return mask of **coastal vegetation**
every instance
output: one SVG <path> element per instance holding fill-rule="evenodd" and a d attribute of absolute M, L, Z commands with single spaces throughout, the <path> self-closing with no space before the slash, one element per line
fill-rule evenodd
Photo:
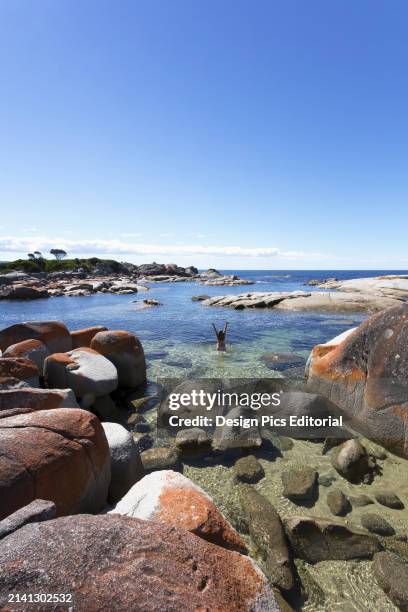
<path fill-rule="evenodd" d="M 75 258 L 63 259 L 60 255 L 54 259 L 48 259 L 44 257 L 38 252 L 28 254 L 27 260 L 20 258 L 13 261 L 0 262 L 0 273 L 7 273 L 13 271 L 19 271 L 27 273 L 37 273 L 44 272 L 48 273 L 59 272 L 73 272 L 82 269 L 87 272 L 92 273 L 97 266 L 102 266 L 108 269 L 113 273 L 119 273 L 124 271 L 124 266 L 119 262 L 112 259 L 102 259 L 97 257 L 85 258 Z"/>

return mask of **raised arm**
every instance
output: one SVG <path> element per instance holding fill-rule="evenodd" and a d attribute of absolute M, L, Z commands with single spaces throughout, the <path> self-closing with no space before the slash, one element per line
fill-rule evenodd
<path fill-rule="evenodd" d="M 224 326 L 224 330 L 222 331 L 224 331 L 224 335 L 226 335 L 227 329 L 229 324 L 227 321 Z"/>

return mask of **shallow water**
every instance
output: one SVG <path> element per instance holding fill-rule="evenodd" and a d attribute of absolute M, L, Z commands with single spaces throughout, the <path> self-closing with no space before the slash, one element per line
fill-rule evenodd
<path fill-rule="evenodd" d="M 326 518 L 361 528 L 360 519 L 365 512 L 375 512 L 384 517 L 395 529 L 397 533 L 406 534 L 408 523 L 408 461 L 390 455 L 383 461 L 379 461 L 383 474 L 375 478 L 371 485 L 353 485 L 338 475 L 332 467 L 329 455 L 322 455 L 323 444 L 306 441 L 294 440 L 294 445 L 292 449 L 273 459 L 258 457 L 265 471 L 265 477 L 255 486 L 272 504 L 283 519 L 296 515 L 311 515 Z M 327 561 L 312 565 L 297 560 L 298 571 L 310 597 L 301 610 L 309 612 L 329 612 L 333 611 L 352 612 L 389 612 L 398 610 L 378 585 L 372 571 L 370 561 Z M 210 494 L 217 505 L 233 524 L 239 529 L 240 506 L 230 467 L 223 465 L 196 466 L 187 464 L 184 473 Z M 319 497 L 313 507 L 305 507 L 293 503 L 282 495 L 281 473 L 287 469 L 305 464 L 317 470 L 320 475 L 328 474 L 335 479 L 330 487 L 319 486 Z M 355 508 L 345 517 L 333 516 L 326 503 L 326 495 L 335 488 L 339 488 L 349 497 L 364 493 L 374 500 L 374 493 L 387 489 L 396 491 L 405 504 L 404 510 L 394 510 L 375 503 L 365 507 Z M 262 565 L 249 539 L 244 536 L 253 557 Z M 366 448 L 375 448 L 371 441 L 365 440 Z"/>
<path fill-rule="evenodd" d="M 296 272 L 292 271 L 238 272 L 239 276 L 257 281 L 254 286 L 220 287 L 199 286 L 196 282 L 152 284 L 149 292 L 134 296 L 105 294 L 73 298 L 64 297 L 28 302 L 0 302 L 0 328 L 25 320 L 63 320 L 71 330 L 94 325 L 104 325 L 111 329 L 126 329 L 136 334 L 142 342 L 146 353 L 149 380 L 148 393 L 154 394 L 154 382 L 164 378 L 245 378 L 277 376 L 261 359 L 262 355 L 273 352 L 295 353 L 306 358 L 314 345 L 323 342 L 360 323 L 364 315 L 296 313 L 266 309 L 249 309 L 241 311 L 204 306 L 191 300 L 192 295 L 206 294 L 210 296 L 254 291 L 305 290 L 317 290 L 302 284 L 312 278 L 375 276 L 376 272 L 352 272 L 324 271 Z M 381 463 L 384 474 L 371 485 L 352 485 L 336 474 L 331 466 L 329 457 L 321 454 L 322 444 L 295 440 L 293 450 L 283 452 L 283 457 L 260 459 L 266 475 L 256 486 L 271 502 L 283 518 L 301 513 L 327 517 L 357 525 L 365 508 L 356 508 L 344 518 L 332 516 L 324 500 L 330 488 L 320 487 L 320 496 L 313 508 L 297 506 L 282 496 L 281 472 L 296 464 L 306 464 L 317 469 L 320 474 L 332 474 L 336 479 L 331 487 L 339 486 L 346 494 L 366 493 L 372 498 L 374 490 L 389 488 L 397 492 L 407 507 L 401 511 L 391 510 L 376 503 L 368 508 L 381 514 L 399 531 L 406 534 L 408 522 L 408 462 L 390 455 Z M 310 596 L 303 609 L 308 612 L 389 612 L 397 610 L 377 584 L 372 574 L 370 562 L 323 562 L 313 566 L 298 561 L 298 570 Z M 200 466 L 186 465 L 185 473 L 211 495 L 218 506 L 231 521 L 236 523 L 240 510 L 230 466 L 205 464 Z M 213 321 L 220 328 L 226 320 L 230 323 L 226 354 L 214 351 Z M 159 299 L 163 306 L 142 309 L 134 300 L 141 301 L 147 296 Z M 145 415 L 152 426 L 155 421 L 155 413 L 153 409 Z M 255 559 L 257 555 L 248 538 L 244 536 Z"/>
<path fill-rule="evenodd" d="M 317 288 L 304 286 L 304 282 L 311 278 L 324 278 L 334 276 L 347 278 L 352 276 L 352 272 L 292 272 L 283 271 L 261 272 L 238 272 L 239 276 L 256 281 L 253 286 L 219 287 L 206 286 L 193 282 L 151 284 L 149 292 L 132 295 L 99 294 L 86 297 L 60 297 L 27 302 L 22 301 L 0 302 L 0 328 L 25 320 L 63 320 L 71 330 L 94 325 L 104 325 L 112 329 L 126 329 L 136 334 L 142 342 L 146 352 L 149 378 L 153 380 L 162 377 L 196 377 L 200 376 L 217 377 L 248 377 L 273 375 L 259 357 L 269 352 L 283 352 L 300 354 L 306 357 L 315 344 L 324 342 L 362 321 L 363 315 L 324 315 L 313 313 L 296 313 L 266 309 L 248 309 L 241 312 L 226 308 L 206 307 L 199 302 L 192 302 L 191 296 L 201 294 L 213 295 L 234 294 L 250 291 L 313 290 Z M 214 351 L 214 336 L 212 322 L 221 327 L 225 321 L 229 322 L 226 354 L 222 355 Z M 162 306 L 140 309 L 140 303 L 146 296 L 156 298 L 161 302 Z"/>

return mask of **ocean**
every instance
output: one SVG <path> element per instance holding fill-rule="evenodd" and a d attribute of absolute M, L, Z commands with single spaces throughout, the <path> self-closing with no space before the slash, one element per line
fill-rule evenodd
<path fill-rule="evenodd" d="M 145 349 L 149 379 L 189 377 L 263 377 L 273 375 L 262 357 L 271 352 L 292 353 L 306 358 L 313 346 L 328 340 L 362 321 L 365 314 L 341 314 L 297 313 L 267 309 L 249 309 L 238 311 L 226 308 L 206 307 L 199 302 L 192 301 L 192 296 L 203 294 L 210 296 L 256 291 L 322 290 L 305 284 L 310 279 L 338 278 L 343 279 L 402 273 L 399 271 L 362 271 L 316 270 L 312 271 L 274 270 L 223 270 L 229 274 L 236 274 L 242 278 L 253 280 L 255 284 L 250 286 L 207 286 L 192 282 L 152 284 L 148 293 L 129 295 L 98 294 L 86 297 L 59 297 L 34 301 L 2 301 L 0 307 L 0 328 L 25 320 L 62 320 L 71 330 L 96 325 L 104 325 L 109 328 L 130 330 L 139 337 Z M 212 323 L 220 327 L 227 321 L 229 325 L 226 354 L 214 351 L 215 341 Z M 161 306 L 141 309 L 137 302 L 147 297 L 159 299 Z"/>

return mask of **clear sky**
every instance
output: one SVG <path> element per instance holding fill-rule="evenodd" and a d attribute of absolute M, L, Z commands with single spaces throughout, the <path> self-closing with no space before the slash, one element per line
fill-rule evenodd
<path fill-rule="evenodd" d="M 160 261 L 226 268 L 408 268 L 408 2 L 402 0 L 173 0 L 0 0 L 0 204 L 0 259 L 9 259 L 37 248 L 46 252 L 52 246 L 63 246 L 73 255 L 107 255 L 134 262 Z"/>

